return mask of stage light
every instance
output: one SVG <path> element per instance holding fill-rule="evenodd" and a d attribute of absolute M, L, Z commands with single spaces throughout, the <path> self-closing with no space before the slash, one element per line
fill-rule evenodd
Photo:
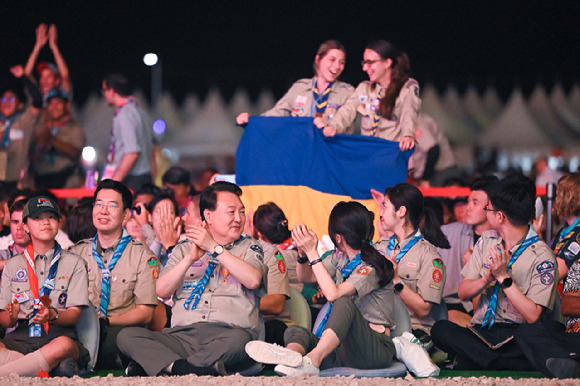
<path fill-rule="evenodd" d="M 153 130 L 155 134 L 160 135 L 164 133 L 166 129 L 166 124 L 164 120 L 160 119 L 157 119 L 153 124 Z"/>
<path fill-rule="evenodd" d="M 85 162 L 89 164 L 94 162 L 96 158 L 96 151 L 93 147 L 89 146 L 87 146 L 83 148 L 82 153 L 82 157 Z"/>
<path fill-rule="evenodd" d="M 143 60 L 144 64 L 148 66 L 152 66 L 156 65 L 158 61 L 158 57 L 156 54 L 152 53 L 146 53 L 148 54 L 144 55 Z"/>

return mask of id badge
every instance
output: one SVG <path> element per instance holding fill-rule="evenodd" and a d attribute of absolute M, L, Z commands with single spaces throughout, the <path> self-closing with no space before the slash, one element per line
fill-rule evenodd
<path fill-rule="evenodd" d="M 35 324 L 33 323 L 29 325 L 29 337 L 41 337 L 41 327 L 39 324 Z"/>

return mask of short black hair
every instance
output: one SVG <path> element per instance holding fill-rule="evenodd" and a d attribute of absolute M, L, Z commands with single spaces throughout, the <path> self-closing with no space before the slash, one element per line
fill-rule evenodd
<path fill-rule="evenodd" d="M 512 175 L 497 182 L 493 187 L 489 195 L 489 199 L 495 209 L 502 211 L 511 223 L 515 225 L 525 225 L 534 217 L 535 209 L 536 188 L 534 182 L 528 177 L 521 175 Z"/>
<path fill-rule="evenodd" d="M 112 73 L 107 75 L 104 79 L 105 84 L 107 88 L 112 89 L 121 96 L 125 97 L 132 95 L 133 91 L 133 86 L 127 77 L 119 73 Z"/>
<path fill-rule="evenodd" d="M 184 168 L 177 166 L 172 166 L 163 174 L 162 179 L 163 185 L 168 183 L 174 185 L 185 185 L 190 186 L 191 180 L 190 173 Z"/>
<path fill-rule="evenodd" d="M 179 208 L 177 203 L 172 192 L 163 191 L 163 192 L 157 195 L 148 203 L 147 207 L 148 211 L 152 214 L 155 207 L 158 203 L 164 200 L 170 200 L 174 208 L 175 215 L 178 216 L 180 212 L 179 213 Z"/>
<path fill-rule="evenodd" d="M 213 184 L 208 186 L 201 192 L 200 201 L 200 213 L 201 217 L 205 222 L 204 212 L 206 209 L 211 211 L 215 211 L 217 203 L 217 192 L 228 192 L 236 194 L 240 198 L 242 194 L 242 191 L 240 187 L 235 184 L 229 182 L 223 181 L 218 181 Z"/>
<path fill-rule="evenodd" d="M 108 189 L 113 190 L 120 194 L 122 197 L 123 206 L 123 210 L 130 209 L 132 204 L 133 197 L 131 192 L 127 186 L 120 182 L 110 179 L 105 179 L 99 183 L 94 193 L 94 197 L 95 201 L 99 192 L 104 189 Z"/>
<path fill-rule="evenodd" d="M 471 191 L 483 191 L 489 196 L 491 191 L 493 187 L 499 180 L 496 176 L 492 175 L 487 176 L 483 176 L 476 179 L 471 183 L 470 187 Z"/>

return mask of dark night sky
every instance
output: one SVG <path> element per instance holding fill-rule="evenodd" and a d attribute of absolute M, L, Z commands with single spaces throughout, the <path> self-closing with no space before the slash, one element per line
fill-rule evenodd
<path fill-rule="evenodd" d="M 12 65 L 25 62 L 34 44 L 36 27 L 40 22 L 55 23 L 59 29 L 59 44 L 71 71 L 76 100 L 82 103 L 90 92 L 99 90 L 101 77 L 109 71 L 122 71 L 148 92 L 150 85 L 150 71 L 142 62 L 143 55 L 153 50 L 163 59 L 163 86 L 180 101 L 190 91 L 204 97 L 209 87 L 218 86 L 227 99 L 237 87 L 245 87 L 253 98 L 264 88 L 270 88 L 278 98 L 298 78 L 312 76 L 312 59 L 319 44 L 330 38 L 338 39 L 348 48 L 347 67 L 341 78 L 355 85 L 366 78 L 360 67 L 362 52 L 369 41 L 384 37 L 409 54 L 414 75 L 423 85 L 431 81 L 442 91 L 449 82 L 463 90 L 471 82 L 481 91 L 488 85 L 494 85 L 504 100 L 517 85 L 527 94 L 539 82 L 549 89 L 559 80 L 566 90 L 580 79 L 580 2 L 576 1 L 414 1 L 283 1 L 112 1 L 108 0 L 34 1 L 3 2 L 0 18 L 0 34 L 2 40 L 0 80 L 5 83 L 10 77 L 7 69 Z M 52 59 L 47 46 L 41 54 L 41 59 Z"/>

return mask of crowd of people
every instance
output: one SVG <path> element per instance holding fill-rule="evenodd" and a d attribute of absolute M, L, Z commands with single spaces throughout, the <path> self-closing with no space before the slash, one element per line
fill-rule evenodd
<path fill-rule="evenodd" d="M 372 192 L 380 211 L 379 219 L 358 201 L 338 202 L 328 217 L 328 234 L 333 245 L 325 245 L 307 223 L 290 224 L 277 203 L 264 203 L 254 212 L 246 213 L 240 187 L 230 182 L 193 181 L 187 169 L 174 165 L 162 175 L 163 189 L 152 183 L 151 134 L 144 124 L 143 113 L 132 97 L 131 82 L 121 74 L 109 74 L 102 80 L 102 95 L 114 109 L 108 164 L 93 196 L 72 203 L 57 199 L 48 189 L 67 187 L 77 171 L 85 134 L 70 112 L 72 89 L 67 66 L 58 48 L 56 26 L 39 25 L 35 46 L 27 64 L 10 69 L 29 95 L 16 88 L 4 91 L 0 111 L 3 124 L 0 147 L 0 211 L 3 227 L 0 233 L 0 327 L 0 377 L 14 373 L 27 376 L 71 376 L 85 370 L 91 359 L 75 328 L 84 309 L 96 307 L 101 331 L 95 369 L 124 369 L 128 375 L 227 375 L 253 368 L 256 362 L 273 366 L 282 375 L 319 375 L 321 370 L 336 367 L 380 369 L 403 357 L 394 344 L 396 323 L 395 301 L 406 307 L 415 343 L 439 365 L 462 370 L 538 370 L 551 377 L 580 377 L 580 364 L 574 354 L 580 339 L 579 277 L 580 229 L 580 175 L 572 172 L 559 177 L 554 213 L 562 227 L 554 239 L 542 240 L 542 220 L 536 213 L 536 188 L 531 179 L 518 173 L 504 177 L 482 176 L 472 179 L 468 199 L 425 199 L 417 186 L 453 174 L 454 163 L 449 159 L 438 169 L 436 163 L 449 146 L 428 118 L 420 115 L 419 83 L 410 76 L 409 57 L 384 40 L 371 42 L 363 52 L 362 68 L 370 78 L 355 88 L 338 80 L 344 68 L 346 49 L 334 39 L 321 44 L 314 60 L 314 78 L 298 80 L 266 116 L 313 117 L 314 128 L 329 137 L 342 133 L 372 136 L 398 142 L 401 151 L 418 148 L 412 181 Z M 316 326 L 300 326 L 290 313 L 290 296 L 303 296 L 318 319 Z M 32 76 L 39 52 L 48 43 L 57 64 L 39 63 L 37 80 Z M 236 117 L 239 126 L 249 123 L 247 112 Z M 447 179 L 447 185 L 466 185 L 459 178 Z M 375 240 L 375 225 L 381 238 Z"/>

